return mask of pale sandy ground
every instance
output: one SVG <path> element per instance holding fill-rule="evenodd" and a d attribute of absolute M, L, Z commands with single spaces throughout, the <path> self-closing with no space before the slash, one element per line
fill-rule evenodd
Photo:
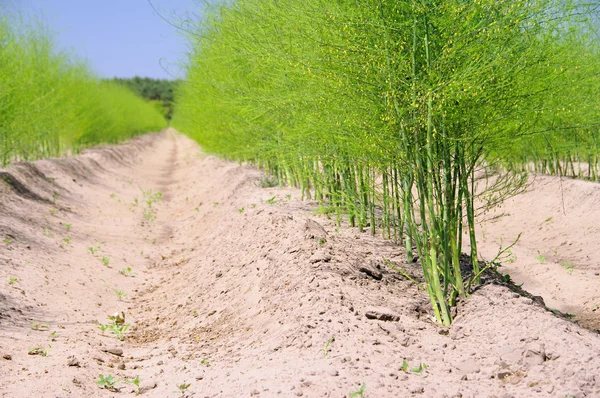
<path fill-rule="evenodd" d="M 404 265 L 404 252 L 393 244 L 346 227 L 337 228 L 328 220 L 310 213 L 317 204 L 300 200 L 296 189 L 259 188 L 260 171 L 203 155 L 194 143 L 174 131 L 142 137 L 124 145 L 91 150 L 74 158 L 12 166 L 1 175 L 11 183 L 0 182 L 0 311 L 0 395 L 6 397 L 105 397 L 134 396 L 135 387 L 120 381 L 118 391 L 100 390 L 95 382 L 101 374 L 130 379 L 140 375 L 143 397 L 193 397 L 346 397 L 364 383 L 367 397 L 600 397 L 600 336 L 567 320 L 560 319 L 527 298 L 496 285 L 485 285 L 459 306 L 455 322 L 450 330 L 437 327 L 431 320 L 427 297 L 412 284 L 382 265 L 382 256 L 418 276 L 418 264 Z M 597 265 L 579 261 L 597 251 L 591 222 L 566 233 L 558 254 L 574 262 L 574 270 L 553 282 L 574 281 L 573 290 L 584 290 L 587 282 L 583 272 Z M 121 342 L 108 331 L 102 334 L 97 324 L 119 310 L 132 326 Z M 554 213 L 519 220 L 523 226 L 545 227 L 567 223 L 579 208 L 578 204 L 564 220 Z M 163 193 L 161 201 L 151 204 L 151 217 L 141 190 Z M 518 259 L 505 269 L 526 271 L 519 261 L 529 257 L 515 250 Z M 37 345 L 48 351 L 46 356 L 27 354 Z M 543 252 L 548 260 L 541 267 L 552 267 L 552 253 Z M 183 394 L 176 392 L 182 383 L 190 384 Z M 489 238 L 498 223 L 485 227 Z M 120 269 L 131 267 L 131 276 L 121 275 Z M 581 244 L 582 252 L 563 250 Z M 119 301 L 115 289 L 128 294 Z M 388 315 L 387 321 L 366 317 Z M 552 215 L 553 221 L 539 224 Z"/>
<path fill-rule="evenodd" d="M 478 233 L 481 258 L 488 261 L 497 255 L 500 247 L 507 247 L 521 235 L 511 251 L 504 256 L 499 272 L 508 273 L 514 281 L 532 294 L 542 296 L 547 306 L 575 316 L 574 320 L 590 329 L 600 331 L 600 184 L 586 181 L 537 175 L 531 176 L 525 192 L 506 200 L 503 204 L 481 216 Z"/>

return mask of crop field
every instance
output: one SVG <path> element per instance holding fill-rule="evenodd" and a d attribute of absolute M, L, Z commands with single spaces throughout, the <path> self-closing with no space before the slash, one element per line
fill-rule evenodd
<path fill-rule="evenodd" d="M 109 397 L 119 396 L 182 397 L 600 397 L 600 42 L 600 6 L 593 2 L 554 0 L 526 1 L 464 0 L 238 0 L 196 3 L 195 20 L 174 21 L 189 44 L 183 80 L 101 79 L 76 55 L 59 50 L 44 28 L 13 18 L 0 19 L 0 396 Z"/>

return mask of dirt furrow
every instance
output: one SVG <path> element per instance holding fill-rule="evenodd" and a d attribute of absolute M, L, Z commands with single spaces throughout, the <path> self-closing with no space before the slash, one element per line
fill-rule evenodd
<path fill-rule="evenodd" d="M 405 264 L 403 251 L 393 244 L 312 213 L 317 203 L 301 201 L 297 189 L 260 188 L 260 171 L 204 155 L 192 141 L 173 131 L 139 138 L 121 146 L 94 149 L 75 158 L 37 162 L 8 169 L 11 181 L 1 184 L 0 233 L 4 240 L 0 254 L 0 388 L 1 396 L 80 397 L 131 395 L 138 391 L 153 397 L 184 396 L 217 397 L 262 396 L 344 397 L 361 390 L 373 397 L 420 396 L 439 397 L 599 395 L 600 336 L 555 316 L 529 299 L 500 286 L 486 285 L 458 306 L 454 326 L 447 330 L 434 324 L 426 294 L 413 283 L 385 265 L 388 260 L 418 279 L 419 264 Z M 96 385 L 100 374 L 122 379 L 111 392 Z M 140 377 L 140 386 L 125 382 Z"/>

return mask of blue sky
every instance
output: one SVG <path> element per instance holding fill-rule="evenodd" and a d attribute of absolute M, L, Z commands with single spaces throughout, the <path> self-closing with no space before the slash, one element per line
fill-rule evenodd
<path fill-rule="evenodd" d="M 55 34 L 56 41 L 60 49 L 71 49 L 80 57 L 88 60 L 93 70 L 101 77 L 132 77 L 136 75 L 144 77 L 167 78 L 182 77 L 181 65 L 185 62 L 186 42 L 180 33 L 166 22 L 152 9 L 147 0 L 17 0 L 18 7 L 27 14 L 31 13 L 41 16 Z M 153 5 L 168 19 L 176 24 L 185 19 L 186 13 L 198 13 L 200 9 L 199 2 L 192 0 L 152 0 Z"/>

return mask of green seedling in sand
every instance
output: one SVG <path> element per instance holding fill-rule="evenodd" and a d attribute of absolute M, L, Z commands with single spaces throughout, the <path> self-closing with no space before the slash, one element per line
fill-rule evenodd
<path fill-rule="evenodd" d="M 113 377 L 115 376 L 110 375 L 110 374 L 106 376 L 102 374 L 99 374 L 99 378 L 96 382 L 100 389 L 105 389 L 114 392 L 118 392 L 118 390 L 116 386 L 122 379 L 117 379 Z"/>
<path fill-rule="evenodd" d="M 89 248 L 88 246 L 88 250 L 92 255 L 96 255 L 101 249 L 101 247 L 100 246 L 94 247 L 90 246 Z"/>
<path fill-rule="evenodd" d="M 122 275 L 127 276 L 134 276 L 135 274 L 132 269 L 131 267 L 126 267 L 128 268 L 124 268 L 119 271 Z"/>
<path fill-rule="evenodd" d="M 53 339 L 59 336 L 59 332 L 58 331 L 54 331 L 49 334 L 49 338 Z"/>
<path fill-rule="evenodd" d="M 335 341 L 335 336 L 332 336 L 326 343 L 323 349 L 324 354 L 324 358 L 328 358 L 329 353 L 331 344 Z"/>
<path fill-rule="evenodd" d="M 148 207 L 150 208 L 145 208 L 143 211 L 143 215 L 146 220 L 146 221 L 151 222 L 155 220 L 156 219 L 155 210 L 155 209 Z"/>
<path fill-rule="evenodd" d="M 189 383 L 185 383 L 185 382 L 177 386 L 178 389 L 179 390 L 174 392 L 179 393 L 182 395 L 180 396 L 184 396 L 187 389 L 189 388 L 191 384 Z"/>
<path fill-rule="evenodd" d="M 110 258 L 106 256 L 104 256 L 103 255 L 102 260 L 103 265 L 108 267 L 110 262 Z"/>
<path fill-rule="evenodd" d="M 48 228 L 44 228 L 43 233 L 44 231 L 44 236 L 49 237 L 51 236 L 50 230 Z"/>
<path fill-rule="evenodd" d="M 423 363 L 422 363 L 417 367 L 415 367 L 411 369 L 411 372 L 419 374 L 421 373 L 428 368 L 428 365 Z"/>
<path fill-rule="evenodd" d="M 14 240 L 9 239 L 11 238 L 6 237 L 3 241 L 5 244 L 9 245 L 14 242 L 12 241 Z"/>
<path fill-rule="evenodd" d="M 108 316 L 109 323 L 105 324 L 99 324 L 99 327 L 103 335 L 106 330 L 110 331 L 120 340 L 124 340 L 125 334 L 129 328 L 131 324 L 125 324 L 125 320 L 124 313 L 117 312 L 113 315 Z"/>
<path fill-rule="evenodd" d="M 124 291 L 120 290 L 115 290 L 115 294 L 116 294 L 119 301 L 122 301 L 123 298 L 127 296 L 127 295 Z"/>
<path fill-rule="evenodd" d="M 365 392 L 366 385 L 364 384 L 363 383 L 359 389 L 359 390 L 352 392 L 349 393 L 349 397 L 356 398 L 354 397 L 358 397 L 362 398 L 366 397 Z"/>
<path fill-rule="evenodd" d="M 542 255 L 541 254 L 539 250 L 537 251 L 538 255 L 537 254 L 536 258 L 540 263 L 544 263 L 546 260 L 546 258 Z"/>
<path fill-rule="evenodd" d="M 561 263 L 561 265 L 567 272 L 572 273 L 574 268 L 573 264 L 569 261 L 565 261 Z"/>
<path fill-rule="evenodd" d="M 407 361 L 405 360 L 404 359 L 401 367 L 400 370 L 401 368 L 401 370 L 406 372 L 408 369 L 409 365 Z"/>
<path fill-rule="evenodd" d="M 20 280 L 16 277 L 9 277 L 8 284 L 8 285 L 12 285 Z"/>
<path fill-rule="evenodd" d="M 141 393 L 140 388 L 140 384 L 141 380 L 138 374 L 134 379 L 128 380 L 123 380 L 127 383 L 135 385 L 137 389 L 136 395 L 140 395 Z"/>
<path fill-rule="evenodd" d="M 63 241 L 67 244 L 70 244 L 72 240 L 72 238 L 68 237 L 64 238 L 63 237 Z"/>
<path fill-rule="evenodd" d="M 276 196 L 274 196 L 264 202 L 267 204 L 272 205 L 276 203 Z"/>
<path fill-rule="evenodd" d="M 241 215 L 244 211 L 244 207 L 240 208 L 237 210 Z"/>
<path fill-rule="evenodd" d="M 152 207 L 153 204 L 159 202 L 161 199 L 163 195 L 161 191 L 154 192 L 151 190 L 142 190 L 142 193 L 145 201 L 148 206 L 148 207 Z"/>
<path fill-rule="evenodd" d="M 49 344 L 48 348 L 45 348 L 41 346 L 37 346 L 30 349 L 29 348 L 28 355 L 38 355 L 44 357 L 46 357 L 51 347 Z"/>
<path fill-rule="evenodd" d="M 69 232 L 71 230 L 72 226 L 72 224 L 68 223 L 70 224 L 66 224 L 64 225 L 67 232 Z"/>
<path fill-rule="evenodd" d="M 201 362 L 200 360 L 200 365 L 208 367 L 210 366 L 209 359 L 207 358 L 202 358 Z"/>

